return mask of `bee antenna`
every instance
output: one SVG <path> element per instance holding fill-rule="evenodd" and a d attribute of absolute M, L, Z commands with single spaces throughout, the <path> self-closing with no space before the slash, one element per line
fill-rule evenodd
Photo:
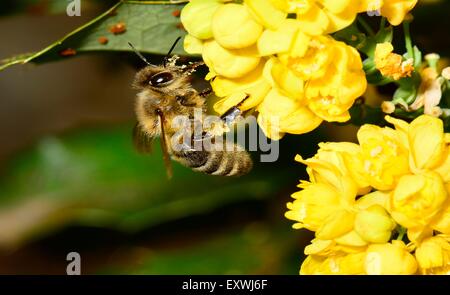
<path fill-rule="evenodd" d="M 166 62 L 168 61 L 169 57 L 174 49 L 181 38 L 181 36 L 179 36 L 175 41 L 170 49 L 164 58 L 163 64 L 165 68 L 166 66 Z"/>
<path fill-rule="evenodd" d="M 128 42 L 128 44 L 137 56 L 147 64 L 147 65 L 152 66 L 152 64 L 148 62 L 146 58 L 135 48 L 131 42 Z"/>

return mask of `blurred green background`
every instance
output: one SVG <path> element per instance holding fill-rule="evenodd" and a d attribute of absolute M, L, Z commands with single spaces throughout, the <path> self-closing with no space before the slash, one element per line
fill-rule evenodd
<path fill-rule="evenodd" d="M 293 160 L 297 152 L 306 157 L 314 154 L 318 141 L 354 140 L 355 128 L 350 126 L 324 125 L 313 133 L 301 136 L 287 136 L 281 141 L 279 161 L 272 163 L 258 163 L 258 153 L 254 154 L 255 168 L 248 176 L 230 179 L 199 174 L 175 164 L 173 180 L 167 180 L 159 145 L 151 156 L 138 154 L 132 146 L 131 131 L 135 121 L 133 107 L 135 94 L 130 85 L 138 66 L 134 57 L 126 53 L 104 53 L 100 52 L 52 63 L 11 67 L 0 73 L 0 274 L 66 274 L 66 254 L 74 250 L 82 255 L 82 274 L 298 274 L 304 246 L 311 240 L 311 233 L 291 230 L 291 222 L 284 218 L 285 206 L 300 179 L 306 179 L 304 168 Z M 103 12 L 116 1 L 82 1 L 82 16 L 70 18 L 64 13 L 68 0 L 8 0 L 0 2 L 0 59 L 20 53 L 39 50 Z M 443 56 L 449 56 L 450 41 L 448 37 L 450 1 L 420 1 L 424 4 L 416 8 L 412 28 L 414 39 L 424 53 L 438 52 Z"/>

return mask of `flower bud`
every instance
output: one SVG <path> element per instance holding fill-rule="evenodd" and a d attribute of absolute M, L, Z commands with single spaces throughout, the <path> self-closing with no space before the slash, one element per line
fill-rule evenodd
<path fill-rule="evenodd" d="M 192 0 L 182 9 L 180 17 L 181 21 L 185 29 L 193 36 L 199 39 L 210 39 L 213 35 L 211 27 L 212 19 L 213 15 L 218 8 L 222 5 L 218 0 Z"/>
<path fill-rule="evenodd" d="M 247 8 L 243 5 L 237 4 L 227 4 L 218 8 L 213 17 L 212 22 L 212 30 L 215 40 L 223 47 L 229 49 L 235 49 L 244 48 L 256 43 L 263 30 L 262 26 L 254 20 Z"/>

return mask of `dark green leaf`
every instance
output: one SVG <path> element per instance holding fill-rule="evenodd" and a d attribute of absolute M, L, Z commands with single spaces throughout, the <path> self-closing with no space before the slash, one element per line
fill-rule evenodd
<path fill-rule="evenodd" d="M 148 1 L 146 2 L 165 3 L 167 4 L 139 4 L 138 1 L 120 1 L 106 12 L 84 25 L 78 28 L 61 39 L 38 52 L 19 56 L 4 60 L 0 64 L 0 70 L 14 64 L 23 64 L 29 62 L 40 63 L 69 58 L 74 54 L 99 51 L 131 51 L 128 42 L 133 43 L 136 48 L 144 53 L 165 54 L 169 49 L 178 36 L 185 36 L 185 32 L 180 26 L 180 21 L 178 17 L 173 15 L 174 11 L 179 10 L 184 6 L 180 4 L 176 5 L 170 4 L 176 2 L 162 1 Z M 121 22 L 124 23 L 126 29 L 123 33 L 115 34 L 111 32 L 111 28 Z M 182 48 L 181 41 L 175 49 L 173 53 L 186 54 Z M 105 37 L 109 40 L 106 44 L 102 44 L 98 41 L 100 37 Z M 67 49 L 72 49 L 76 51 L 68 52 Z M 186 1 L 177 1 L 178 4 Z"/>

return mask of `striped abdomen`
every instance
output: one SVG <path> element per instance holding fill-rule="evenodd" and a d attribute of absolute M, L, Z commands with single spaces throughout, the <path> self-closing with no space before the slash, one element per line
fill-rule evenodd
<path fill-rule="evenodd" d="M 252 168 L 253 163 L 249 154 L 239 146 L 234 144 L 229 144 L 234 148 L 221 151 L 188 151 L 174 152 L 172 156 L 173 158 L 185 166 L 191 168 L 195 171 L 201 172 L 212 175 L 229 176 L 240 176 L 248 173 Z"/>

